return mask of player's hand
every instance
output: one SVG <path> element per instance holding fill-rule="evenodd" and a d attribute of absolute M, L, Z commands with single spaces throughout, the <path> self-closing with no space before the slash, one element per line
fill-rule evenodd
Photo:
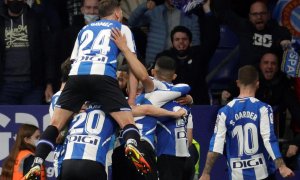
<path fill-rule="evenodd" d="M 187 115 L 187 111 L 183 108 L 180 108 L 178 111 L 174 112 L 173 116 L 172 117 L 176 119 L 179 118 L 180 118 Z"/>
<path fill-rule="evenodd" d="M 282 177 L 284 178 L 291 177 L 295 176 L 294 172 L 286 166 L 284 165 L 280 167 L 279 166 L 279 171 Z"/>
<path fill-rule="evenodd" d="M 21 180 L 35 180 L 40 176 L 41 172 L 41 166 L 37 164 L 33 166 L 29 171 Z"/>
<path fill-rule="evenodd" d="M 211 11 L 210 6 L 210 0 L 204 0 L 203 3 L 203 9 L 205 13 L 209 13 Z"/>
<path fill-rule="evenodd" d="M 289 145 L 287 153 L 286 152 L 286 157 L 291 158 L 289 157 L 295 156 L 298 150 L 298 146 L 294 145 Z"/>
<path fill-rule="evenodd" d="M 122 35 L 121 31 L 115 28 L 112 28 L 111 31 L 111 38 L 115 43 L 119 49 L 123 52 L 130 49 L 128 47 L 127 44 L 126 37 L 123 35 Z"/>
<path fill-rule="evenodd" d="M 223 90 L 221 94 L 221 98 L 223 101 L 227 101 L 229 97 L 230 98 L 231 97 L 231 93 L 227 92 L 229 91 Z"/>
<path fill-rule="evenodd" d="M 201 180 L 210 180 L 210 175 L 208 174 L 202 174 L 200 178 L 198 179 Z"/>
<path fill-rule="evenodd" d="M 188 96 L 178 98 L 177 97 L 176 102 L 182 105 L 191 105 L 193 103 L 193 99 L 190 95 L 186 95 Z"/>
<path fill-rule="evenodd" d="M 289 40 L 283 40 L 280 42 L 280 46 L 281 45 L 283 50 L 285 50 L 291 47 L 291 41 Z"/>
<path fill-rule="evenodd" d="M 44 94 L 45 96 L 45 101 L 48 103 L 52 102 L 51 101 L 51 99 L 53 95 L 53 89 L 51 84 L 47 84 Z"/>
<path fill-rule="evenodd" d="M 151 0 L 148 0 L 146 4 L 148 10 L 151 10 L 155 8 L 156 6 L 156 5 L 155 1 Z"/>

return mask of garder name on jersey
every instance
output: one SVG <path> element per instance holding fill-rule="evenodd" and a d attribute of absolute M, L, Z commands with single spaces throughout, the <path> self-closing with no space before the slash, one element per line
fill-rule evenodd
<path fill-rule="evenodd" d="M 236 114 L 235 113 L 235 117 L 234 115 L 236 121 L 244 118 L 248 118 L 253 120 L 256 121 L 257 119 L 257 114 L 253 112 L 249 111 L 242 111 L 240 112 Z"/>

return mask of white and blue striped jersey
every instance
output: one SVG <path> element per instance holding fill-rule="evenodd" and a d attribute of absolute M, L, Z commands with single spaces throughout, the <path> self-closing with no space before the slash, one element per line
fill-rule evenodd
<path fill-rule="evenodd" d="M 190 89 L 190 86 L 186 84 L 177 84 L 175 85 L 170 83 L 164 82 L 154 79 L 152 79 L 154 84 L 154 91 L 147 93 L 142 94 L 139 96 L 143 96 L 144 100 L 140 100 L 139 104 L 151 104 L 157 107 L 161 107 L 162 106 L 168 102 L 175 99 L 185 95 L 189 93 Z"/>
<path fill-rule="evenodd" d="M 157 156 L 159 156 L 163 154 L 165 155 L 169 155 L 179 157 L 189 157 L 190 155 L 188 150 L 187 131 L 187 125 L 188 119 L 186 118 L 180 118 L 176 119 L 168 117 L 160 117 L 158 119 L 156 131 L 157 139 L 157 147 L 156 145 Z M 163 108 L 170 111 L 177 111 L 181 108 L 184 108 L 188 113 L 186 117 L 189 117 L 190 109 L 186 106 L 183 106 L 179 104 L 174 101 L 171 101 L 161 107 Z"/>
<path fill-rule="evenodd" d="M 155 90 L 149 93 L 142 94 L 137 97 L 136 101 L 136 105 L 147 104 L 153 105 L 157 107 L 161 107 L 162 106 L 168 102 L 188 93 L 190 89 L 190 87 L 186 84 L 178 84 L 174 85 L 166 82 L 162 82 L 155 79 L 153 79 Z M 153 148 L 155 147 L 155 131 L 157 123 L 157 121 L 156 117 L 148 116 L 142 116 L 140 117 L 135 117 L 134 119 L 139 130 L 141 135 L 141 139 L 142 139 L 150 143 Z"/>
<path fill-rule="evenodd" d="M 106 165 L 106 155 L 109 150 L 111 139 L 115 131 L 116 125 L 115 121 L 108 116 L 100 109 L 100 105 L 90 105 L 86 111 L 78 114 L 73 119 L 70 123 L 67 138 L 66 152 L 65 153 L 64 160 L 71 159 L 89 160 L 96 161 L 100 163 L 104 166 Z"/>
<path fill-rule="evenodd" d="M 100 20 L 89 24 L 82 28 L 78 35 L 71 55 L 71 59 L 73 62 L 71 70 L 69 75 L 106 75 L 111 77 L 116 78 L 117 57 L 120 52 L 116 45 L 111 39 L 111 29 L 114 28 L 118 29 L 126 36 L 127 44 L 130 50 L 135 53 L 135 45 L 132 34 L 130 30 L 127 26 L 123 25 L 119 22 L 114 20 Z"/>
<path fill-rule="evenodd" d="M 238 180 L 263 179 L 275 171 L 274 160 L 281 157 L 276 136 L 275 137 L 273 126 L 273 110 L 270 106 L 253 97 L 248 97 L 246 98 L 236 98 L 219 110 L 213 136 L 212 137 L 210 143 L 209 151 L 215 152 L 223 154 L 225 141 L 226 143 L 226 149 L 227 163 L 229 167 L 230 174 L 230 179 Z"/>

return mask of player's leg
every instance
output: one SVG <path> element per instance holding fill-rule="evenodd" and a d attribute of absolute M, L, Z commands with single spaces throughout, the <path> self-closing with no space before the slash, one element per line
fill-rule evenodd
<path fill-rule="evenodd" d="M 84 95 L 78 94 L 78 90 L 76 90 L 81 88 L 80 83 L 76 84 L 78 80 L 70 77 L 68 82 L 67 82 L 63 91 L 59 99 L 58 98 L 57 106 L 54 111 L 52 118 L 49 125 L 42 134 L 37 146 L 35 154 L 34 164 L 32 166 L 31 170 L 25 175 L 25 179 L 35 179 L 35 177 L 40 171 L 40 167 L 48 155 L 54 148 L 56 144 L 56 139 L 60 131 L 70 119 L 74 112 L 78 112 L 84 102 Z"/>
<path fill-rule="evenodd" d="M 128 104 L 125 97 L 120 89 L 118 85 L 118 81 L 115 79 L 108 76 L 101 76 L 101 83 L 93 84 L 95 86 L 94 92 L 90 93 L 92 94 L 94 99 L 103 104 L 103 110 L 111 115 L 116 121 L 123 130 L 123 138 L 126 144 L 125 153 L 132 161 L 138 170 L 142 173 L 146 173 L 150 170 L 150 166 L 145 160 L 140 152 L 139 142 L 140 140 L 140 136 L 138 128 L 135 126 L 130 106 Z M 99 79 L 98 76 L 95 80 Z"/>
<path fill-rule="evenodd" d="M 86 180 L 92 179 L 103 180 L 107 180 L 107 176 L 105 171 L 105 167 L 101 164 L 95 161 L 87 160 L 73 160 L 69 159 L 71 160 L 64 160 L 62 166 L 61 175 L 61 179 L 66 180 L 79 180 L 88 179 Z"/>
<path fill-rule="evenodd" d="M 133 175 L 137 172 L 135 167 L 128 158 L 125 157 L 125 149 L 124 145 L 120 145 L 120 146 L 114 149 L 112 156 L 112 180 L 123 180 L 134 179 L 134 177 Z"/>
<path fill-rule="evenodd" d="M 178 157 L 166 155 L 162 155 L 157 158 L 157 165 L 159 173 L 159 179 L 162 180 L 169 180 L 171 179 L 176 180 L 180 180 L 184 179 L 183 175 L 183 171 L 186 157 Z"/>
<path fill-rule="evenodd" d="M 133 163 L 136 167 L 139 172 L 143 174 L 144 174 L 148 173 L 151 169 L 149 163 L 145 160 L 144 156 L 141 152 L 143 144 L 140 144 L 140 136 L 139 131 L 136 126 L 132 123 L 130 123 L 130 119 L 133 118 L 131 111 L 117 111 L 119 112 L 114 112 L 110 113 L 113 118 L 119 123 L 119 122 L 122 124 L 123 128 L 122 136 L 125 142 L 125 154 Z"/>

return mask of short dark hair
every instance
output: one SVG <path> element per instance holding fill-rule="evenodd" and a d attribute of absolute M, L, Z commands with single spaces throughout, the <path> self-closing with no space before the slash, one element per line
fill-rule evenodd
<path fill-rule="evenodd" d="M 72 63 L 70 59 L 70 57 L 66 59 L 61 65 L 61 80 L 62 82 L 66 82 L 67 81 L 69 77 L 69 73 L 71 69 L 71 65 Z"/>
<path fill-rule="evenodd" d="M 176 63 L 174 59 L 168 56 L 160 56 L 162 57 L 158 57 L 156 61 L 155 66 L 160 67 L 158 68 L 171 71 L 175 71 L 177 67 L 176 68 Z"/>
<path fill-rule="evenodd" d="M 249 14 L 251 9 L 251 8 L 253 4 L 259 3 L 263 4 L 266 8 L 269 13 L 270 10 L 265 2 L 261 0 L 256 0 L 252 2 L 249 7 L 248 12 Z"/>
<path fill-rule="evenodd" d="M 188 37 L 191 43 L 192 39 L 192 34 L 191 32 L 187 27 L 183 26 L 176 26 L 176 28 L 175 26 L 171 32 L 170 39 L 171 37 L 171 42 L 173 42 L 173 38 L 175 33 L 180 32 L 187 34 Z"/>
<path fill-rule="evenodd" d="M 238 74 L 238 79 L 241 84 L 246 85 L 251 85 L 255 83 L 258 79 L 259 76 L 258 73 L 257 69 L 254 66 L 250 65 L 246 65 L 244 66 L 240 68 L 239 67 Z"/>
<path fill-rule="evenodd" d="M 279 63 L 281 55 L 280 56 L 280 52 L 276 51 L 277 50 L 270 48 L 272 49 L 267 50 L 262 54 L 260 58 L 260 63 L 261 61 L 263 56 L 265 56 L 267 54 L 271 54 L 275 56 L 277 61 L 277 63 Z"/>
<path fill-rule="evenodd" d="M 100 18 L 101 18 L 111 15 L 114 11 L 115 9 L 120 7 L 120 2 L 117 0 L 101 0 L 99 3 L 99 14 Z"/>

